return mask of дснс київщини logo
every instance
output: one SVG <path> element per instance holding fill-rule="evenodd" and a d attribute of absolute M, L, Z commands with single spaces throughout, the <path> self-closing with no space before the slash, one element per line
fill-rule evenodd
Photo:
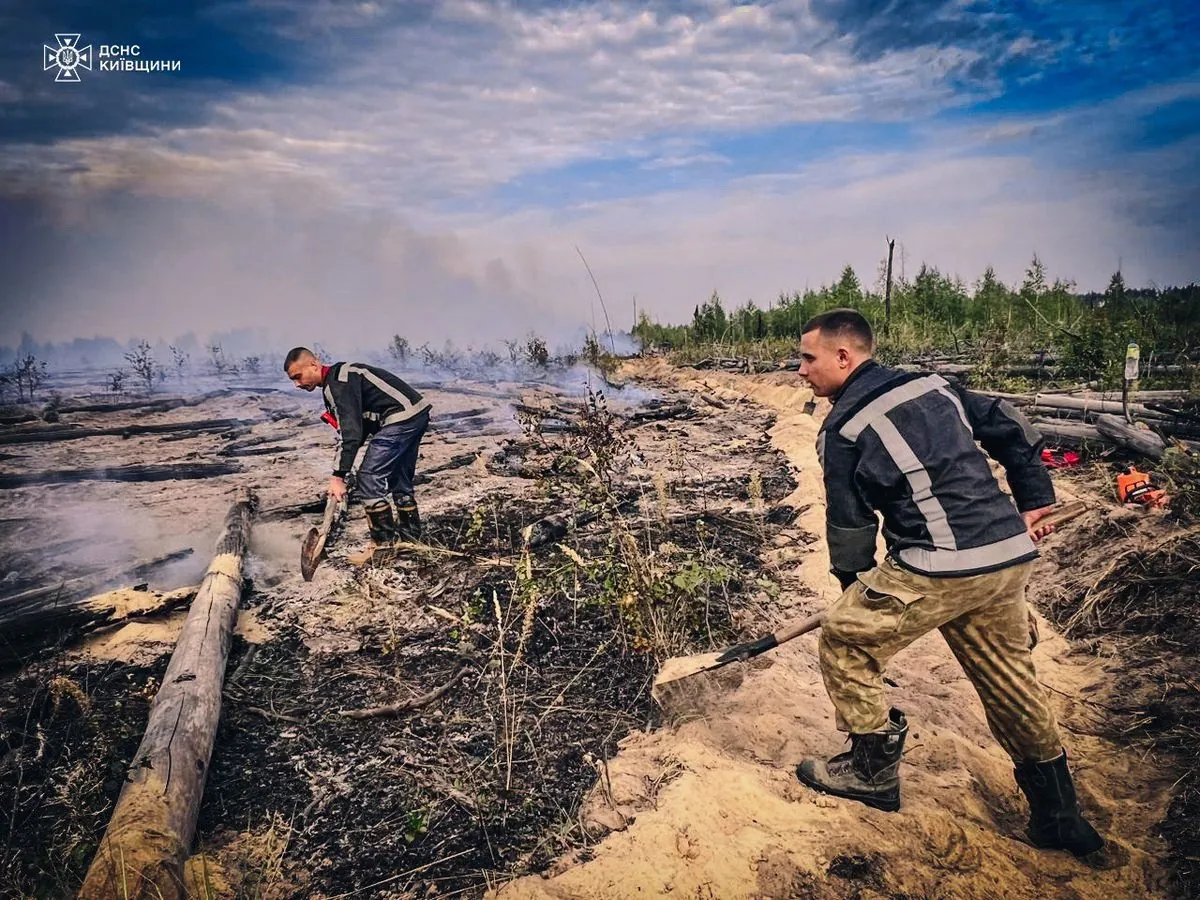
<path fill-rule="evenodd" d="M 80 34 L 56 34 L 57 48 L 46 44 L 43 52 L 44 71 L 57 67 L 58 71 L 55 80 L 59 82 L 78 82 L 82 79 L 76 69 L 81 68 L 92 71 L 92 46 L 79 47 Z"/>
<path fill-rule="evenodd" d="M 101 43 L 95 55 L 98 60 L 98 72 L 143 73 L 180 72 L 183 64 L 177 59 L 147 59 L 142 56 L 142 47 L 138 44 L 111 44 Z M 56 82 L 78 82 L 82 80 L 78 68 L 93 70 L 93 49 L 91 45 L 80 47 L 80 34 L 55 34 L 57 46 L 43 45 L 43 70 L 57 69 Z"/>

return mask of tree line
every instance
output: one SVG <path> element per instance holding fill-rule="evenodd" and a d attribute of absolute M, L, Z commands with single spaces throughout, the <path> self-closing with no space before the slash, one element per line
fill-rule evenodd
<path fill-rule="evenodd" d="M 835 283 L 802 292 L 784 293 L 764 307 L 752 301 L 728 309 L 716 292 L 695 307 L 690 323 L 660 325 L 643 311 L 632 331 L 644 349 L 684 350 L 699 345 L 740 345 L 798 341 L 805 322 L 818 313 L 837 307 L 852 307 L 865 314 L 878 334 L 882 356 L 916 355 L 937 350 L 961 352 L 966 348 L 985 352 L 1053 349 L 1060 361 L 1082 375 L 1122 359 L 1128 342 L 1136 342 L 1165 360 L 1175 357 L 1187 362 L 1200 347 L 1200 286 L 1129 288 L 1120 271 L 1114 272 L 1104 292 L 1079 293 L 1072 282 L 1048 278 L 1043 262 L 1035 254 L 1019 286 L 1005 285 L 990 266 L 972 286 L 925 263 L 913 278 L 894 279 L 889 304 L 885 305 L 886 287 L 882 273 L 874 290 L 865 288 L 849 264 Z"/>

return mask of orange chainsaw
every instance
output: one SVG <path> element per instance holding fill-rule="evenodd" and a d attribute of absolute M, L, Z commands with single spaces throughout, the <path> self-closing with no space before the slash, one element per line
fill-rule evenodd
<path fill-rule="evenodd" d="M 1123 472 L 1117 476 L 1117 492 L 1119 501 L 1123 504 L 1131 503 L 1151 507 L 1162 508 L 1166 506 L 1169 499 L 1165 490 L 1151 487 L 1150 476 L 1146 473 L 1141 472 L 1131 465 Z"/>

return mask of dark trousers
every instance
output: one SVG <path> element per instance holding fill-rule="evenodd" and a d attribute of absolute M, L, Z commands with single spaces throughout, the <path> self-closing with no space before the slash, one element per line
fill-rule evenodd
<path fill-rule="evenodd" d="M 358 472 L 357 487 L 364 504 L 386 499 L 390 495 L 400 500 L 414 498 L 414 478 L 420 443 L 429 423 L 429 415 L 427 411 L 409 420 L 384 426 L 370 440 Z"/>

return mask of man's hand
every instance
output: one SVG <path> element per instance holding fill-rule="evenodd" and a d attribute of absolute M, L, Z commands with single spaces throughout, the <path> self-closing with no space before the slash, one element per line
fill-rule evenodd
<path fill-rule="evenodd" d="M 346 497 L 347 491 L 347 485 L 344 479 L 338 476 L 333 476 L 329 479 L 327 494 L 338 502 L 340 502 Z"/>
<path fill-rule="evenodd" d="M 1048 506 L 1022 513 L 1022 517 L 1027 527 L 1029 535 L 1034 542 L 1039 541 L 1055 529 L 1054 525 L 1035 526 L 1037 522 L 1050 514 L 1053 510 L 1053 506 Z"/>

